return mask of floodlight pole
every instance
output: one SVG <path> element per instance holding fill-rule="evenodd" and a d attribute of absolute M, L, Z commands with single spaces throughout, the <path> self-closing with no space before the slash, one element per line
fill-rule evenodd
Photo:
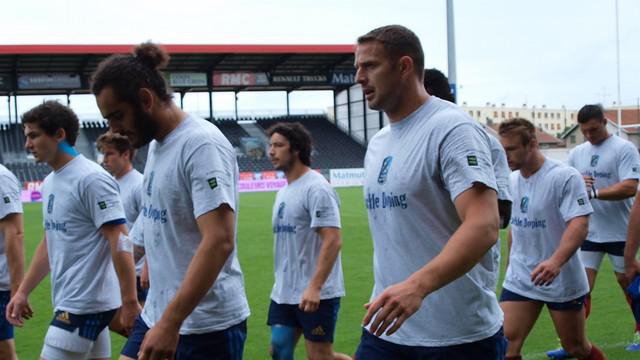
<path fill-rule="evenodd" d="M 447 37 L 448 59 L 448 79 L 450 84 L 451 92 L 453 95 L 456 102 L 458 102 L 456 65 L 455 44 L 454 19 L 453 0 L 446 0 L 447 22 Z"/>
<path fill-rule="evenodd" d="M 616 66 L 617 74 L 617 122 L 618 128 L 617 132 L 619 136 L 621 135 L 622 125 L 621 117 L 622 113 L 621 95 L 620 72 L 620 51 L 619 28 L 619 19 L 618 4 L 618 0 L 615 0 L 615 12 L 616 34 L 616 56 L 617 68 Z"/>

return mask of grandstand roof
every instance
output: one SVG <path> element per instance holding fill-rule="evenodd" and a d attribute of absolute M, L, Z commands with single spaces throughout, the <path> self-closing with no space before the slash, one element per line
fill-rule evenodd
<path fill-rule="evenodd" d="M 185 45 L 169 44 L 162 46 L 171 54 L 171 60 L 166 70 L 167 76 L 172 73 L 183 74 L 200 74 L 196 76 L 182 76 L 178 86 L 171 85 L 177 91 L 241 91 L 264 90 L 340 90 L 353 84 L 354 45 Z M 0 45 L 0 94 L 52 94 L 85 93 L 89 91 L 88 78 L 102 60 L 111 54 L 131 52 L 135 45 Z"/>

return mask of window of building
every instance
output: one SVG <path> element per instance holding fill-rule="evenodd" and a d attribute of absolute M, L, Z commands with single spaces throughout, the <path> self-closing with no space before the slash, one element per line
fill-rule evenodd
<path fill-rule="evenodd" d="M 472 118 L 473 116 L 473 111 L 469 111 L 469 114 Z"/>
<path fill-rule="evenodd" d="M 501 113 L 501 117 L 504 118 L 505 118 L 505 113 L 503 110 Z"/>
<path fill-rule="evenodd" d="M 518 117 L 519 117 L 519 112 L 515 112 L 515 116 Z"/>
<path fill-rule="evenodd" d="M 511 118 L 512 118 L 512 112 L 508 112 L 508 117 Z"/>
<path fill-rule="evenodd" d="M 576 142 L 576 137 L 575 135 L 571 135 L 570 138 L 570 142 L 571 144 L 575 144 Z"/>
<path fill-rule="evenodd" d="M 544 118 L 547 119 L 548 118 L 548 114 L 546 111 L 544 114 Z"/>
<path fill-rule="evenodd" d="M 495 110 L 493 114 L 494 118 L 497 118 L 498 116 L 498 112 L 496 111 Z"/>

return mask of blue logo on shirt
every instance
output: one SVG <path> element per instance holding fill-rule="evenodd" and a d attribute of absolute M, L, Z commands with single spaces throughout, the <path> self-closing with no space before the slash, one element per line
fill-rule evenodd
<path fill-rule="evenodd" d="M 147 183 L 146 192 L 148 196 L 151 196 L 152 194 L 152 189 L 154 176 L 154 172 L 152 171 L 149 176 L 148 182 Z"/>
<path fill-rule="evenodd" d="M 590 163 L 591 167 L 596 167 L 598 163 L 599 159 L 599 155 L 595 154 L 597 155 L 592 155 Z"/>
<path fill-rule="evenodd" d="M 277 216 L 279 219 L 283 219 L 284 215 L 285 203 L 283 202 L 281 202 L 278 208 L 277 215 Z"/>
<path fill-rule="evenodd" d="M 392 156 L 388 156 L 383 160 L 380 172 L 379 173 L 378 180 L 377 180 L 379 184 L 383 184 L 387 182 L 387 177 L 392 161 L 393 157 Z"/>
<path fill-rule="evenodd" d="M 54 194 L 50 194 L 48 199 L 47 208 L 47 213 L 50 214 L 52 213 L 54 202 L 55 197 Z"/>
<path fill-rule="evenodd" d="M 526 196 L 522 198 L 520 204 L 520 209 L 522 213 L 526 213 L 528 212 L 529 198 Z"/>

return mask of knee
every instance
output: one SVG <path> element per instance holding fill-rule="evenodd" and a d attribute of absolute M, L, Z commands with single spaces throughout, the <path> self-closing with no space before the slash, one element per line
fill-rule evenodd
<path fill-rule="evenodd" d="M 272 331 L 270 352 L 273 360 L 293 360 L 293 356 L 295 345 L 295 329 L 291 327 L 279 326 L 273 326 Z"/>

